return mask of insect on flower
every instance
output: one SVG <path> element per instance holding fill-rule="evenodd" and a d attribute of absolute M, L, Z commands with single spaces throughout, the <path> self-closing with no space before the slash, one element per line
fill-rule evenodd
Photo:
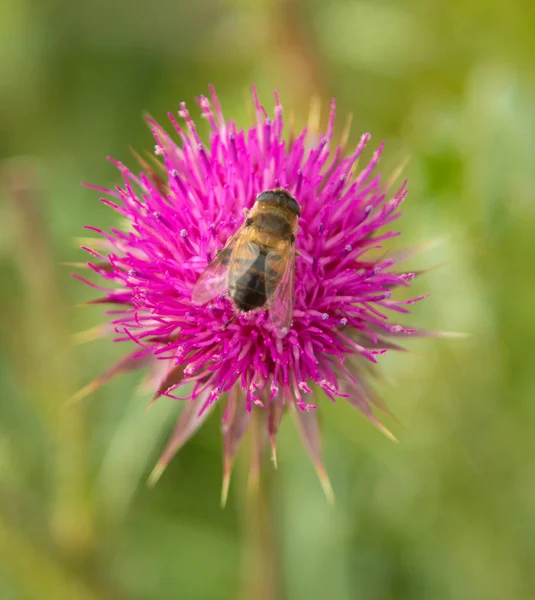
<path fill-rule="evenodd" d="M 184 103 L 178 114 L 185 127 L 170 113 L 174 136 L 149 118 L 156 144 L 154 157 L 138 159 L 143 171 L 136 173 L 114 160 L 124 182 L 114 189 L 94 187 L 106 196 L 102 201 L 121 215 L 121 226 L 109 231 L 88 227 L 99 236 L 82 246 L 94 259 L 87 265 L 110 286 L 102 286 L 76 275 L 104 295 L 88 303 L 113 305 L 102 331 L 112 333 L 116 342 L 129 344 L 133 350 L 77 395 L 81 398 L 121 372 L 150 366 L 148 385 L 155 391 L 153 401 L 163 396 L 178 399 L 183 405 L 175 429 L 150 479 L 154 483 L 175 454 L 201 426 L 216 404 L 223 404 L 223 502 L 227 494 L 234 457 L 250 422 L 263 427 L 263 433 L 255 433 L 252 472 L 258 478 L 262 453 L 269 445 L 274 463 L 277 433 L 284 413 L 291 412 L 329 498 L 332 493 L 323 463 L 315 399 L 322 395 L 334 402 L 343 397 L 389 436 L 372 409 L 384 407 L 370 385 L 370 369 L 388 350 L 401 350 L 397 338 L 426 333 L 391 321 L 392 314 L 408 314 L 407 306 L 421 298 L 393 299 L 395 289 L 408 286 L 416 274 L 398 267 L 407 253 L 396 254 L 383 245 L 399 233 L 389 227 L 400 216 L 399 207 L 407 193 L 405 181 L 394 194 L 376 171 L 382 144 L 363 168 L 356 167 L 371 136 L 365 133 L 352 152 L 345 155 L 348 131 L 337 146 L 334 140 L 334 100 L 324 135 L 314 125 L 297 134 L 285 132 L 282 106 L 276 93 L 274 115 L 270 118 L 253 90 L 256 119 L 245 131 L 224 116 L 213 88 L 210 99 L 199 98 L 200 111 L 210 126 L 209 139 L 203 142 Z"/>
<path fill-rule="evenodd" d="M 296 200 L 285 189 L 275 189 L 263 192 L 258 196 L 252 209 L 245 209 L 246 220 L 239 229 L 227 242 L 224 247 L 200 277 L 193 289 L 192 300 L 195 304 L 202 304 L 227 291 L 238 310 L 245 312 L 263 308 L 267 302 L 274 331 L 278 337 L 283 337 L 288 333 L 293 314 L 293 306 L 295 267 L 295 244 L 298 218 L 300 214 L 300 208 Z"/>

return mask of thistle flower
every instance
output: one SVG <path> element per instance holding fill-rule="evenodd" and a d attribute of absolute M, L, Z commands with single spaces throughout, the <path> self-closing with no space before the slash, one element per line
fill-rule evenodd
<path fill-rule="evenodd" d="M 150 364 L 155 400 L 161 396 L 181 399 L 185 404 L 169 441 L 150 479 L 154 482 L 177 451 L 196 432 L 216 404 L 223 404 L 222 430 L 224 451 L 223 502 L 226 498 L 234 456 L 252 418 L 263 426 L 255 437 L 253 476 L 258 477 L 260 456 L 269 442 L 274 462 L 277 431 L 284 413 L 291 411 L 328 497 L 333 496 L 322 460 L 315 397 L 321 392 L 334 402 L 340 397 L 354 406 L 388 435 L 371 408 L 383 408 L 367 381 L 370 366 L 389 349 L 402 349 L 391 339 L 418 333 L 389 320 L 389 312 L 408 313 L 406 306 L 419 299 L 393 300 L 392 289 L 409 285 L 415 274 L 395 269 L 396 257 L 381 250 L 383 243 L 398 234 L 387 228 L 400 214 L 398 210 L 407 193 L 405 182 L 391 197 L 375 170 L 384 145 L 378 148 L 367 165 L 359 171 L 357 163 L 371 135 L 365 133 L 354 151 L 344 157 L 345 133 L 338 147 L 333 142 L 335 107 L 333 100 L 326 134 L 305 129 L 296 137 L 291 130 L 285 142 L 283 110 L 276 93 L 274 115 L 269 118 L 254 89 L 255 123 L 247 130 L 239 129 L 234 121 L 225 119 L 213 88 L 210 101 L 202 96 L 197 103 L 210 126 L 209 142 L 204 144 L 184 103 L 180 104 L 179 120 L 168 114 L 175 131 L 172 136 L 149 117 L 148 121 L 156 142 L 154 158 L 138 159 L 143 169 L 139 175 L 114 160 L 124 184 L 114 189 L 93 188 L 106 194 L 102 201 L 120 214 L 126 226 L 108 231 L 87 227 L 100 236 L 96 243 L 82 247 L 95 259 L 87 265 L 111 285 L 108 289 L 78 277 L 106 294 L 90 303 L 113 305 L 105 331 L 114 332 L 116 342 L 127 342 L 134 349 L 78 395 L 83 396 L 120 372 Z M 223 295 L 202 306 L 192 303 L 192 290 L 199 277 L 244 220 L 244 209 L 250 209 L 260 192 L 281 187 L 297 199 L 301 209 L 296 240 L 295 284 L 293 321 L 286 336 L 276 334 L 265 310 L 238 314 L 231 300 Z"/>

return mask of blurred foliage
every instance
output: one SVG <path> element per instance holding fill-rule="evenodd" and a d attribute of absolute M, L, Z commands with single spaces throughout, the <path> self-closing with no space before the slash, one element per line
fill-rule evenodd
<path fill-rule="evenodd" d="M 387 172 L 409 156 L 410 195 L 402 222 L 404 244 L 432 243 L 430 249 L 413 260 L 416 266 L 442 265 L 417 283 L 417 292 L 431 291 L 431 298 L 416 306 L 410 324 L 471 333 L 469 339 L 412 341 L 411 353 L 385 357 L 381 392 L 402 424 L 390 423 L 401 441 L 393 445 L 344 403 L 322 406 L 326 460 L 337 496 L 336 507 L 328 506 L 290 421 L 282 426 L 278 472 L 269 475 L 278 571 L 276 598 L 306 599 L 523 600 L 535 598 L 535 383 L 531 351 L 535 334 L 533 264 L 535 253 L 535 77 L 535 5 L 527 0 L 404 1 L 231 0 L 184 2 L 168 0 L 95 0 L 80 3 L 57 0 L 0 0 L 0 281 L 1 285 L 0 370 L 0 598 L 8 600 L 59 599 L 201 599 L 252 598 L 244 584 L 250 558 L 242 467 L 238 464 L 227 509 L 218 509 L 221 455 L 218 417 L 213 417 L 173 462 L 154 490 L 144 483 L 172 427 L 179 407 L 164 398 L 146 413 L 147 394 L 135 374 L 117 379 L 79 406 L 66 402 L 75 390 L 102 371 L 122 351 L 106 339 L 72 349 L 71 333 L 96 325 L 101 317 L 99 308 L 71 308 L 86 298 L 89 290 L 72 279 L 60 262 L 83 260 L 72 236 L 84 235 L 83 225 L 110 226 L 113 216 L 80 181 L 114 186 L 118 176 L 105 155 L 132 162 L 129 146 L 151 149 L 153 142 L 141 119 L 144 110 L 165 123 L 167 113 L 215 85 L 227 115 L 247 124 L 245 94 L 254 81 L 267 107 L 274 87 L 278 89 L 288 114 L 294 108 L 298 124 L 305 121 L 311 95 L 337 98 L 340 116 L 353 112 L 352 142 L 365 130 L 388 143 L 381 169 Z"/>

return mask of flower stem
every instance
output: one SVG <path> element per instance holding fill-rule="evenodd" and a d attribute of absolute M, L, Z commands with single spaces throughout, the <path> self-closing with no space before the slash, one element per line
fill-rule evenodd
<path fill-rule="evenodd" d="M 271 3 L 271 10 L 273 22 L 273 34 L 275 38 L 279 56 L 278 67 L 286 77 L 296 110 L 306 107 L 310 104 L 310 99 L 328 98 L 329 80 L 321 55 L 317 50 L 318 45 L 314 32 L 307 19 L 309 7 L 305 0 L 277 0 Z M 299 72 L 299 84 L 295 84 L 296 80 L 294 73 Z"/>
<path fill-rule="evenodd" d="M 106 594 L 99 590 L 94 590 L 89 587 L 88 583 L 57 561 L 52 553 L 39 548 L 20 528 L 16 527 L 0 513 L 0 561 L 3 567 L 12 579 L 13 583 L 18 586 L 32 598 L 50 598 L 56 600 L 105 600 L 118 597 Z"/>
<path fill-rule="evenodd" d="M 273 480 L 273 473 L 268 469 L 264 469 L 260 478 L 259 462 L 260 458 L 261 428 L 259 414 L 254 414 L 251 425 L 251 443 L 252 447 L 250 472 L 246 495 L 245 504 L 242 508 L 243 520 L 243 533 L 244 541 L 242 550 L 243 554 L 243 600 L 276 600 L 280 598 L 279 589 L 280 584 L 279 577 L 276 534 L 273 522 L 273 512 L 271 504 L 271 484 Z"/>
<path fill-rule="evenodd" d="M 81 556 L 88 551 L 94 540 L 89 474 L 87 464 L 86 429 L 84 408 L 81 404 L 66 406 L 75 388 L 75 371 L 69 351 L 71 345 L 65 316 L 67 312 L 55 269 L 56 264 L 46 230 L 47 218 L 38 179 L 38 164 L 29 159 L 19 158 L 3 165 L 0 179 L 5 182 L 18 235 L 15 256 L 19 259 L 21 272 L 25 280 L 26 295 L 22 300 L 26 305 L 25 351 L 23 356 L 14 356 L 23 382 L 28 382 L 28 396 L 46 425 L 55 450 L 53 461 L 56 494 L 50 526 L 58 544 L 66 554 Z"/>

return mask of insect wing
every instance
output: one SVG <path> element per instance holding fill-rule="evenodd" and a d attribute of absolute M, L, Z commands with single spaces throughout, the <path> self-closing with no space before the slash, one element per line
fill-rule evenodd
<path fill-rule="evenodd" d="M 228 239 L 225 245 L 218 253 L 215 259 L 205 269 L 194 286 L 192 293 L 192 302 L 197 305 L 202 305 L 219 295 L 227 293 L 230 280 L 235 281 L 246 271 L 256 259 L 259 252 L 258 247 L 247 242 L 247 238 L 243 225 L 235 234 Z"/>
<path fill-rule="evenodd" d="M 266 260 L 266 272 L 273 271 L 283 272 L 279 281 L 273 278 L 266 277 L 266 294 L 268 298 L 269 314 L 277 336 L 281 338 L 285 337 L 288 332 L 292 322 L 294 301 L 295 259 L 295 248 L 293 245 L 286 253 L 272 252 L 268 253 Z"/>
<path fill-rule="evenodd" d="M 233 249 L 241 231 L 241 227 L 234 235 L 230 237 L 214 259 L 206 268 L 200 276 L 193 288 L 192 295 L 192 302 L 197 305 L 202 305 L 219 295 L 227 292 L 227 275 Z"/>
<path fill-rule="evenodd" d="M 221 257 L 222 251 L 218 255 L 206 268 L 197 281 L 192 292 L 192 303 L 198 305 L 202 305 L 219 295 L 226 292 L 227 282 L 228 260 Z"/>
<path fill-rule="evenodd" d="M 239 280 L 249 269 L 256 261 L 260 253 L 260 246 L 249 241 L 249 236 L 245 234 L 238 238 L 234 247 L 229 264 L 228 277 L 228 285 L 231 286 L 239 281 Z"/>

